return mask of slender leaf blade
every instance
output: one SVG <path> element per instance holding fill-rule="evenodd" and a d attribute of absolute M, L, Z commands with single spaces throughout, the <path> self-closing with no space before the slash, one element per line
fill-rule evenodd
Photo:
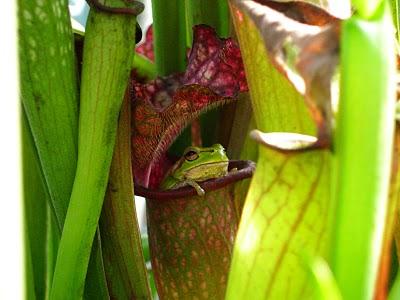
<path fill-rule="evenodd" d="M 373 298 L 379 260 L 381 253 L 388 202 L 393 135 L 394 131 L 396 83 L 395 52 L 392 19 L 388 5 L 381 5 L 373 20 L 365 20 L 357 14 L 344 22 L 342 27 L 341 54 L 341 91 L 335 140 L 337 163 L 340 176 L 337 176 L 337 187 L 335 195 L 337 204 L 337 212 L 332 252 L 332 268 L 344 298 L 349 299 Z M 370 62 L 365 66 L 364 61 Z"/>
<path fill-rule="evenodd" d="M 50 203 L 47 188 L 42 174 L 39 160 L 34 143 L 25 114 L 22 115 L 22 124 L 23 176 L 24 206 L 25 237 L 26 243 L 26 255 L 30 256 L 29 262 L 31 266 L 31 277 L 27 277 L 27 284 L 31 282 L 34 287 L 34 296 L 38 299 L 44 299 L 46 294 L 47 287 L 46 278 L 47 252 L 46 248 L 47 226 L 48 222 L 47 217 L 47 205 Z M 27 298 L 32 299 L 32 295 Z"/>
<path fill-rule="evenodd" d="M 100 220 L 100 227 L 102 239 L 102 245 L 106 276 L 111 298 L 116 299 L 151 299 L 151 295 L 142 247 L 141 239 L 134 201 L 132 168 L 131 155 L 131 140 L 130 99 L 126 95 L 120 116 L 116 144 L 110 170 L 110 176 L 108 186 Z"/>
<path fill-rule="evenodd" d="M 114 148 L 118 117 L 123 97 L 129 77 L 130 68 L 134 53 L 135 33 L 136 18 L 132 16 L 116 15 L 91 10 L 86 30 L 83 60 L 80 111 L 79 145 L 77 170 L 66 220 L 61 240 L 55 270 L 51 295 L 51 299 L 65 299 L 82 297 L 90 251 L 101 211 L 107 184 L 110 165 Z M 111 0 L 104 4 L 116 7 L 121 7 L 123 1 Z"/>
<path fill-rule="evenodd" d="M 78 115 L 78 94 L 76 72 L 73 48 L 73 38 L 68 10 L 68 1 L 62 0 L 35 2 L 37 1 L 19 0 L 20 45 L 21 98 L 29 123 L 36 146 L 56 217 L 59 229 L 63 226 L 75 175 L 77 152 Z"/>

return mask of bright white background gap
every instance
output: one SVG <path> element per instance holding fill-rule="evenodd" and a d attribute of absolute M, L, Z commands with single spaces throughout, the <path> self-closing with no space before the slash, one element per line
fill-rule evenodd
<path fill-rule="evenodd" d="M 0 299 L 24 299 L 23 252 L 22 211 L 21 159 L 20 142 L 19 95 L 18 78 L 17 45 L 16 1 L 4 1 L 0 10 L 0 38 L 1 42 L 0 63 L 0 89 L 1 93 L 0 128 L 1 145 L 0 150 L 0 189 L 1 193 L 0 204 Z"/>

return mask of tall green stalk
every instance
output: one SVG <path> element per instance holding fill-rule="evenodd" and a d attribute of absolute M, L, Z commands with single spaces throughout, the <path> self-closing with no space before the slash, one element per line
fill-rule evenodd
<path fill-rule="evenodd" d="M 78 161 L 76 175 L 58 254 L 50 299 L 78 299 L 82 296 L 91 247 L 99 218 L 107 184 L 110 165 L 114 147 L 118 116 L 129 75 L 133 54 L 136 18 L 132 16 L 108 14 L 92 10 L 89 16 L 85 40 L 83 60 L 80 111 Z M 123 1 L 109 0 L 104 5 L 120 7 Z"/>
<path fill-rule="evenodd" d="M 151 299 L 150 287 L 148 281 L 148 276 L 145 264 L 139 227 L 137 219 L 134 197 L 131 151 L 131 120 L 130 115 L 131 109 L 129 97 L 125 97 L 119 120 L 116 144 L 110 170 L 110 174 L 108 186 L 99 224 L 102 238 L 102 243 L 105 271 L 110 294 L 111 297 L 117 299 Z"/>
<path fill-rule="evenodd" d="M 159 76 L 168 75 L 174 72 L 184 71 L 186 67 L 186 45 L 185 20 L 185 11 L 184 0 L 171 0 L 167 1 L 163 0 L 152 0 L 153 21 L 154 41 L 154 47 L 156 67 Z"/>
<path fill-rule="evenodd" d="M 149 79 L 153 79 L 156 75 L 156 71 L 155 64 L 146 58 L 140 55 L 135 55 L 133 59 L 132 69 L 136 69 L 137 72 L 139 76 L 142 76 Z"/>
<path fill-rule="evenodd" d="M 380 5 L 369 20 L 365 20 L 362 14 L 354 16 L 343 23 L 341 45 L 341 95 L 337 122 L 338 126 L 335 143 L 338 176 L 336 193 L 337 213 L 333 244 L 332 267 L 339 286 L 345 299 L 372 299 L 382 244 L 387 206 L 394 125 L 396 74 L 395 52 L 393 34 L 393 27 L 389 8 L 386 2 Z M 360 11 L 366 12 L 359 7 Z"/>
<path fill-rule="evenodd" d="M 185 0 L 186 6 L 186 16 L 187 46 L 192 48 L 193 36 L 193 26 L 200 24 L 205 24 L 214 28 L 219 36 L 225 38 L 229 36 L 230 23 L 229 12 L 229 8 L 226 0 Z M 205 145 L 210 145 L 216 142 L 226 144 L 220 138 L 230 135 L 225 132 L 219 136 L 215 133 L 218 133 L 213 129 L 217 127 L 219 132 L 226 128 L 220 128 L 223 124 L 230 129 L 230 118 L 228 117 L 221 118 L 221 108 L 209 111 L 206 113 L 201 115 L 194 123 L 200 121 L 200 131 L 202 143 Z M 224 120 L 228 120 L 228 124 L 223 123 Z M 188 145 L 186 144 L 181 148 L 184 148 Z"/>
<path fill-rule="evenodd" d="M 229 8 L 226 0 L 186 0 L 186 11 L 187 15 L 186 19 L 187 25 L 187 37 L 188 46 L 191 46 L 191 43 L 193 34 L 192 27 L 197 24 L 206 24 L 212 26 L 217 32 L 220 37 L 229 37 Z"/>
<path fill-rule="evenodd" d="M 183 72 L 186 68 L 186 37 L 185 14 L 185 0 L 173 0 L 169 1 L 161 0 L 152 0 L 153 25 L 154 39 L 154 50 L 157 75 L 162 76 L 168 75 L 175 72 Z M 176 142 L 171 146 L 170 150 L 178 156 L 188 144 L 190 140 L 190 131 L 184 130 Z"/>

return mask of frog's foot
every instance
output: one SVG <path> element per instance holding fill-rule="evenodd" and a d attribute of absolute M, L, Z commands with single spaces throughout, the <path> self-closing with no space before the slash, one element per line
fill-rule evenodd
<path fill-rule="evenodd" d="M 90 6 L 98 10 L 109 13 L 116 14 L 123 14 L 132 15 L 136 16 L 142 12 L 144 8 L 143 4 L 139 2 L 130 0 L 126 1 L 127 2 L 133 4 L 133 8 L 123 7 L 110 7 L 103 4 L 98 0 L 86 0 L 89 5 Z"/>
<path fill-rule="evenodd" d="M 203 196 L 205 195 L 205 191 L 204 190 L 196 181 L 188 179 L 187 180 L 186 178 L 185 183 L 188 185 L 192 186 L 196 191 L 199 196 Z"/>
<path fill-rule="evenodd" d="M 232 168 L 231 171 L 230 169 L 228 173 L 232 173 L 233 174 L 237 172 L 238 172 L 238 168 L 234 167 L 236 168 Z"/>

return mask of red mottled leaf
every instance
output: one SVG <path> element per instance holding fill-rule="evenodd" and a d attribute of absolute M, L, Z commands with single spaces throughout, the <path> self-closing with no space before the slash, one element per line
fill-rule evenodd
<path fill-rule="evenodd" d="M 151 169 L 159 165 L 159 161 L 163 159 L 168 148 L 181 131 L 194 119 L 207 110 L 235 99 L 231 97 L 222 97 L 214 92 L 210 88 L 197 85 L 187 85 L 181 87 L 173 94 L 171 103 L 167 106 L 162 108 L 159 104 L 163 102 L 156 102 L 157 109 L 148 98 L 135 98 L 133 106 L 133 123 L 132 148 L 135 177 L 135 181 L 146 187 L 148 186 L 150 179 Z M 155 170 L 153 174 L 160 174 L 159 170 Z M 151 182 L 158 182 L 152 179 Z M 154 97 L 149 99 L 155 99 Z"/>
<path fill-rule="evenodd" d="M 153 179 L 164 174 L 159 161 L 164 158 L 168 148 L 184 127 L 204 111 L 232 100 L 240 91 L 247 91 L 247 85 L 242 61 L 238 45 L 231 39 L 221 39 L 217 37 L 214 29 L 205 25 L 194 26 L 194 42 L 189 57 L 187 70 L 180 74 L 173 74 L 167 77 L 158 78 L 143 85 L 132 78 L 132 89 L 135 93 L 131 96 L 134 101 L 133 110 L 133 152 L 135 176 L 135 180 L 145 186 L 149 184 L 156 186 L 159 179 Z"/>
<path fill-rule="evenodd" d="M 218 38 L 214 29 L 208 26 L 202 25 L 196 25 L 194 29 L 193 47 L 190 53 L 188 66 L 183 79 L 184 84 L 198 84 L 209 87 L 218 94 L 224 96 L 235 96 L 240 91 L 248 91 L 243 65 L 239 47 L 231 38 L 225 39 Z"/>
<path fill-rule="evenodd" d="M 189 53 L 188 66 L 186 71 L 183 76 L 182 84 L 199 84 L 204 86 L 208 86 L 218 94 L 225 96 L 235 96 L 239 91 L 243 92 L 248 90 L 242 61 L 239 46 L 230 38 L 226 39 L 222 39 L 217 36 L 214 29 L 205 25 L 196 25 L 194 28 L 193 46 Z M 136 48 L 136 52 L 154 61 L 153 32 L 151 25 L 146 32 L 145 41 Z"/>
<path fill-rule="evenodd" d="M 153 37 L 153 31 L 152 24 L 147 30 L 146 32 L 145 39 L 143 43 L 136 47 L 136 52 L 148 58 L 149 60 L 154 61 L 154 56 Z"/>
<path fill-rule="evenodd" d="M 167 77 L 160 77 L 145 84 L 138 83 L 133 79 L 136 98 L 143 98 L 152 103 L 155 109 L 160 110 L 170 105 L 172 100 L 172 96 L 179 86 L 196 84 L 207 87 L 217 94 L 224 97 L 235 97 L 239 92 L 243 92 L 248 90 L 244 69 L 239 47 L 232 39 L 222 39 L 218 38 L 214 29 L 205 25 L 198 25 L 194 27 L 194 37 L 193 46 L 189 56 L 187 70 L 182 74 L 173 74 Z"/>
<path fill-rule="evenodd" d="M 159 77 L 145 84 L 139 83 L 134 79 L 133 84 L 135 93 L 134 98 L 138 99 L 142 99 L 150 103 L 151 103 L 153 109 L 157 111 L 161 111 L 165 108 L 171 105 L 173 96 L 178 88 L 182 85 L 182 74 L 173 74 L 167 77 Z"/>
<path fill-rule="evenodd" d="M 149 180 L 149 187 L 154 188 L 158 187 L 163 179 L 168 170 L 170 170 L 176 160 L 172 159 L 168 154 L 168 153 L 164 152 L 160 158 L 152 165 L 151 172 Z"/>

